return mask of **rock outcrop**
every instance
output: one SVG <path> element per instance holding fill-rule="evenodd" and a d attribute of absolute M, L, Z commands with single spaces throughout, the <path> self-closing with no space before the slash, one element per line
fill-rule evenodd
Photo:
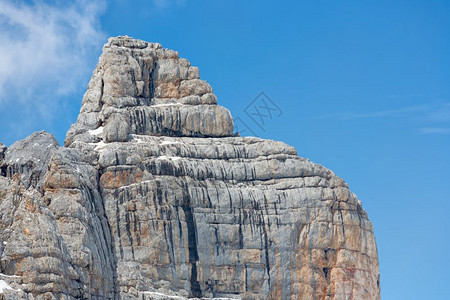
<path fill-rule="evenodd" d="M 68 133 L 62 148 L 49 133 L 39 132 L 7 149 L 0 143 L 0 299 L 177 299 L 194 298 L 269 299 L 380 299 L 377 251 L 372 226 L 360 202 L 344 182 L 331 171 L 298 156 L 295 149 L 283 143 L 251 137 L 233 137 L 233 121 L 228 110 L 219 106 L 210 86 L 199 78 L 199 70 L 173 51 L 156 44 L 119 36 L 108 41 L 84 97 L 79 117 Z"/>

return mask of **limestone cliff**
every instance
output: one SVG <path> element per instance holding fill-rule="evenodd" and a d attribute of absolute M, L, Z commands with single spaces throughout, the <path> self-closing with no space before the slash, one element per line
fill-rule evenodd
<path fill-rule="evenodd" d="M 251 137 L 233 137 L 233 119 L 228 110 L 219 106 L 210 86 L 199 78 L 199 70 L 173 51 L 156 44 L 119 36 L 108 41 L 90 82 L 77 121 L 68 132 L 64 147 L 60 147 L 52 135 L 40 131 L 8 148 L 0 144 L 0 299 L 178 299 L 193 298 L 272 299 L 380 299 L 377 251 L 372 226 L 360 202 L 344 182 L 331 171 L 298 156 L 295 149 L 283 143 Z"/>

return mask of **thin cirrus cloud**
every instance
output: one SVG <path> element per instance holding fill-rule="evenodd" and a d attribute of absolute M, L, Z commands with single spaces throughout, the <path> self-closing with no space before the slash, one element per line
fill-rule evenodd
<path fill-rule="evenodd" d="M 100 28 L 99 17 L 103 11 L 106 4 L 103 0 L 75 0 L 71 1 L 46 3 L 40 0 L 31 2 L 0 0 L 0 65 L 0 105 L 13 102 L 17 105 L 23 105 L 24 109 L 42 113 L 56 107 L 55 98 L 68 95 L 78 88 L 92 67 L 89 62 L 97 56 L 96 52 L 104 42 L 106 37 Z"/>
<path fill-rule="evenodd" d="M 435 122 L 439 122 L 443 123 L 450 122 L 450 103 L 446 103 L 440 106 L 431 113 L 429 117 L 431 121 Z"/>
<path fill-rule="evenodd" d="M 415 106 L 409 106 L 396 109 L 382 110 L 370 112 L 342 112 L 330 114 L 322 115 L 315 117 L 318 119 L 329 119 L 348 120 L 361 119 L 374 118 L 395 117 L 408 116 L 419 113 L 424 112 L 430 109 L 430 105 L 419 105 Z"/>
<path fill-rule="evenodd" d="M 450 126 L 449 128 L 443 127 L 425 127 L 419 129 L 419 133 L 424 134 L 439 134 L 437 135 L 444 134 L 450 134 Z"/>
<path fill-rule="evenodd" d="M 182 7 L 186 5 L 187 1 L 188 0 L 153 0 L 154 5 L 158 8 L 162 9 L 170 7 L 173 5 L 174 5 L 177 7 Z"/>
<path fill-rule="evenodd" d="M 422 126 L 418 128 L 416 132 L 423 134 L 437 135 L 450 134 L 450 103 L 446 102 L 442 102 L 440 103 L 432 103 L 420 105 L 400 107 L 401 108 L 374 111 L 370 112 L 342 112 L 316 116 L 315 119 L 333 119 L 343 121 L 347 121 L 371 119 L 378 119 L 383 120 L 387 118 L 403 120 L 410 120 L 414 126 L 421 124 Z"/>

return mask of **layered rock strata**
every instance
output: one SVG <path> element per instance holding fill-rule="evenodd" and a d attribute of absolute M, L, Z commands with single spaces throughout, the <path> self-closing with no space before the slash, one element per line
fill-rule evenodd
<path fill-rule="evenodd" d="M 200 298 L 263 299 L 380 299 L 377 251 L 372 226 L 360 202 L 344 182 L 331 171 L 298 156 L 295 149 L 283 143 L 251 137 L 233 137 L 233 121 L 228 110 L 219 106 L 210 86 L 199 78 L 199 70 L 176 53 L 159 45 L 125 37 L 119 37 L 108 40 L 84 97 L 79 117 L 68 133 L 62 148 L 49 133 L 39 132 L 7 149 L 0 143 L 0 298 L 9 299 L 169 299 Z"/>

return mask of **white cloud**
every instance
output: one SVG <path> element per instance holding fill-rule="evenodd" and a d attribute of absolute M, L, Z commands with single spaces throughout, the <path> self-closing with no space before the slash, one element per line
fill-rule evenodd
<path fill-rule="evenodd" d="M 102 44 L 106 41 L 106 37 L 100 29 L 99 17 L 104 9 L 105 4 L 104 0 L 95 0 L 49 1 L 45 2 L 38 0 L 32 2 L 0 0 L 0 106 L 5 103 L 23 105 L 25 109 L 34 113 L 39 112 L 43 116 L 50 110 L 58 109 L 57 97 L 68 95 L 80 87 L 80 83 L 86 81 L 86 74 L 92 73 L 92 59 L 96 59 Z"/>

